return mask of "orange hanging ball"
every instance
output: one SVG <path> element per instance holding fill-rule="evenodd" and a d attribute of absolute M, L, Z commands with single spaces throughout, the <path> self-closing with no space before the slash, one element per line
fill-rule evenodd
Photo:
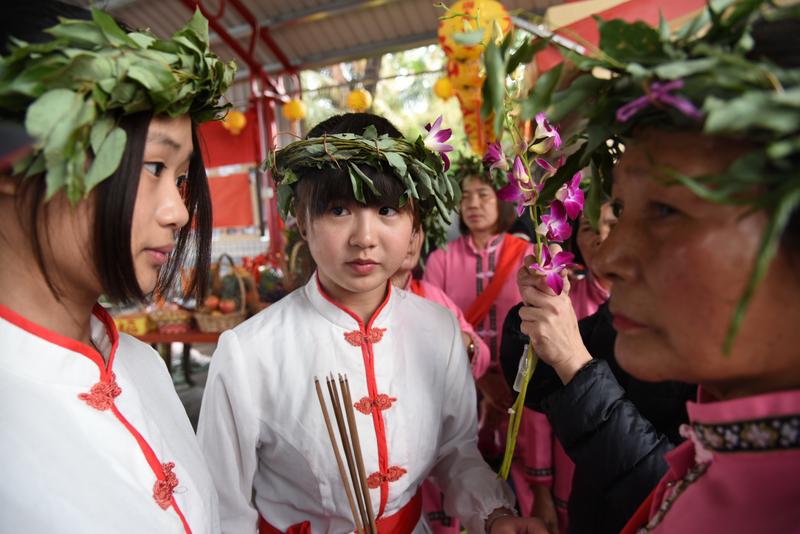
<path fill-rule="evenodd" d="M 435 95 L 441 99 L 446 100 L 450 99 L 455 93 L 451 82 L 449 78 L 444 77 L 438 79 L 435 83 L 433 87 L 433 91 Z"/>
<path fill-rule="evenodd" d="M 299 99 L 293 99 L 282 106 L 282 115 L 288 120 L 293 122 L 295 121 L 302 120 L 306 115 L 306 105 Z"/>
<path fill-rule="evenodd" d="M 475 31 L 479 28 L 483 30 L 482 43 L 487 43 L 493 35 L 495 23 L 499 26 L 505 36 L 510 30 L 512 25 L 509 13 L 501 3 L 495 0 L 460 0 L 452 5 L 448 11 L 448 15 L 461 15 L 443 19 L 439 22 L 438 33 L 438 39 L 441 47 L 450 59 L 463 60 L 477 60 L 483 52 L 484 44 L 464 45 L 455 40 L 455 35 L 461 33 Z"/>
<path fill-rule="evenodd" d="M 357 112 L 365 112 L 371 107 L 372 101 L 372 97 L 370 93 L 363 89 L 355 89 L 348 94 L 347 101 L 347 105 L 350 110 Z"/>
<path fill-rule="evenodd" d="M 231 110 L 225 117 L 222 122 L 224 128 L 234 135 L 239 135 L 245 127 L 247 123 L 247 120 L 244 114 L 238 110 Z"/>

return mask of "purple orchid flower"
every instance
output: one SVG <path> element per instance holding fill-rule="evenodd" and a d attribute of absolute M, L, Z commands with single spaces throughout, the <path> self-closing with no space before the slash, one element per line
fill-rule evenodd
<path fill-rule="evenodd" d="M 566 210 L 563 203 L 558 200 L 553 200 L 550 207 L 550 212 L 541 216 L 541 224 L 536 228 L 536 232 L 547 237 L 548 240 L 555 242 L 562 242 L 566 240 L 571 236 L 572 230 L 570 223 L 568 222 Z"/>
<path fill-rule="evenodd" d="M 515 158 L 513 166 L 511 171 L 509 174 L 509 181 L 515 181 L 521 185 L 526 185 L 531 183 L 531 178 L 521 158 L 517 155 Z"/>
<path fill-rule="evenodd" d="M 556 128 L 551 125 L 544 113 L 538 113 L 535 118 L 537 126 L 534 135 L 534 140 L 540 140 L 530 147 L 536 154 L 544 154 L 548 152 L 553 148 L 558 149 L 561 147 L 562 141 L 559 133 Z"/>
<path fill-rule="evenodd" d="M 425 129 L 429 132 L 423 141 L 425 147 L 432 151 L 436 152 L 442 157 L 444 164 L 444 171 L 448 170 L 450 166 L 450 161 L 446 153 L 452 151 L 453 147 L 445 142 L 452 136 L 452 129 L 442 129 L 442 116 L 440 115 L 432 124 L 426 124 Z"/>
<path fill-rule="evenodd" d="M 574 220 L 579 216 L 584 206 L 584 193 L 580 188 L 580 184 L 582 176 L 579 170 L 573 177 L 569 183 L 562 185 L 560 189 L 555 193 L 555 198 L 563 204 L 569 219 Z"/>
<path fill-rule="evenodd" d="M 550 288 L 559 296 L 563 290 L 564 282 L 561 272 L 565 269 L 574 265 L 573 263 L 574 255 L 570 252 L 561 251 L 552 256 L 547 246 L 542 248 L 542 259 L 541 266 L 538 262 L 531 265 L 530 269 L 539 273 L 545 276 L 545 281 Z"/>
<path fill-rule="evenodd" d="M 489 171 L 496 169 L 499 169 L 503 171 L 508 171 L 509 167 L 507 159 L 499 142 L 496 142 L 489 145 L 483 158 L 483 164 L 488 167 Z"/>
<path fill-rule="evenodd" d="M 516 156 L 514 162 L 511 172 L 508 173 L 509 184 L 499 190 L 497 193 L 499 199 L 516 204 L 518 216 L 522 214 L 527 206 L 532 205 L 535 201 L 538 188 L 535 187 L 531 188 L 532 180 L 527 169 L 519 156 Z"/>

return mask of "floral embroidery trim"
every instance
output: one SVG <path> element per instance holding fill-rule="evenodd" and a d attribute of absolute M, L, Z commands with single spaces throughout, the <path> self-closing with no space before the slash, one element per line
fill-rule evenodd
<path fill-rule="evenodd" d="M 156 480 L 153 491 L 153 496 L 156 502 L 161 508 L 165 510 L 170 506 L 173 493 L 178 484 L 178 480 L 173 470 L 175 466 L 175 462 L 170 462 L 166 463 L 162 463 L 162 468 L 164 472 L 164 480 Z"/>
<path fill-rule="evenodd" d="M 121 394 L 121 389 L 117 384 L 115 380 L 115 375 L 112 371 L 104 380 L 102 379 L 92 386 L 89 393 L 82 393 L 78 395 L 79 399 L 84 401 L 91 407 L 101 411 L 109 409 L 113 404 L 115 398 Z"/>
<path fill-rule="evenodd" d="M 686 475 L 671 488 L 671 493 L 664 499 L 656 512 L 646 525 L 638 530 L 636 534 L 646 534 L 656 527 L 663 519 L 671 507 L 678 498 L 689 486 L 700 478 L 708 469 L 710 463 L 697 464 L 687 471 Z"/>
<path fill-rule="evenodd" d="M 722 424 L 704 424 L 696 423 L 692 425 L 697 438 L 705 448 L 719 452 L 745 452 L 795 449 L 800 448 L 800 415 L 787 416 Z"/>
<path fill-rule="evenodd" d="M 378 489 L 383 483 L 394 482 L 398 480 L 407 473 L 407 470 L 398 466 L 391 466 L 385 473 L 377 472 L 372 473 L 367 479 L 367 484 L 370 489 Z"/>
<path fill-rule="evenodd" d="M 373 413 L 373 411 L 379 411 L 388 409 L 392 407 L 392 405 L 397 399 L 384 394 L 379 394 L 375 399 L 365 396 L 353 405 L 357 410 L 366 415 Z"/>
<path fill-rule="evenodd" d="M 367 343 L 374 344 L 380 342 L 387 328 L 369 328 L 365 336 L 365 334 L 358 330 L 344 333 L 345 340 L 352 345 L 357 347 Z"/>

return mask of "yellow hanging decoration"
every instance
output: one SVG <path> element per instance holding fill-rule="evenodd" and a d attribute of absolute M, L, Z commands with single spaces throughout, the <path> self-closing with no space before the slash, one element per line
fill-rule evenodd
<path fill-rule="evenodd" d="M 245 127 L 247 123 L 246 115 L 238 110 L 231 110 L 225 117 L 222 122 L 223 127 L 233 135 L 239 135 Z"/>
<path fill-rule="evenodd" d="M 282 107 L 282 113 L 285 118 L 290 121 L 293 122 L 301 120 L 306 117 L 306 107 L 302 100 L 295 98 L 286 103 Z"/>
<path fill-rule="evenodd" d="M 502 31 L 503 35 L 507 34 L 512 25 L 509 13 L 501 3 L 495 0 L 461 0 L 451 5 L 447 14 L 464 14 L 441 20 L 438 29 L 438 40 L 448 58 L 456 60 L 476 60 L 480 58 L 485 44 L 491 39 L 496 24 Z M 455 35 L 467 32 L 478 31 L 479 27 L 483 32 L 482 42 L 474 45 L 463 45 L 456 41 Z"/>
<path fill-rule="evenodd" d="M 350 92 L 347 98 L 347 105 L 350 110 L 357 112 L 365 112 L 371 107 L 372 101 L 372 95 L 364 89 L 359 88 Z"/>
<path fill-rule="evenodd" d="M 433 87 L 433 91 L 436 96 L 443 100 L 447 100 L 454 96 L 455 93 L 450 79 L 446 77 L 438 79 L 435 83 Z"/>

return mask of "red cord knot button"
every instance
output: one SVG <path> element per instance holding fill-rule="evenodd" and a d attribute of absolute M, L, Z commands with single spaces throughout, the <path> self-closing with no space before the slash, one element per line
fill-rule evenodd
<path fill-rule="evenodd" d="M 360 346 L 366 343 L 374 344 L 380 342 L 387 328 L 371 328 L 367 331 L 366 335 L 359 330 L 344 333 L 344 336 L 347 342 L 354 346 Z"/>
<path fill-rule="evenodd" d="M 394 482 L 398 480 L 407 473 L 407 470 L 398 466 L 391 466 L 385 473 L 379 472 L 375 472 L 370 475 L 367 480 L 367 484 L 370 489 L 375 489 L 380 487 L 383 483 Z"/>
<path fill-rule="evenodd" d="M 93 385 L 89 393 L 82 393 L 78 395 L 79 399 L 84 401 L 91 407 L 101 411 L 109 409 L 113 404 L 115 398 L 121 394 L 121 390 L 115 380 L 115 374 L 112 372 L 105 378 Z"/>
<path fill-rule="evenodd" d="M 170 462 L 166 463 L 162 463 L 162 467 L 164 476 L 163 480 L 157 480 L 154 485 L 153 496 L 156 502 L 162 509 L 166 509 L 170 506 L 173 493 L 178 484 L 177 476 L 172 471 L 175 466 L 174 462 Z"/>
<path fill-rule="evenodd" d="M 370 414 L 377 410 L 378 411 L 389 409 L 397 399 L 384 394 L 379 394 L 375 399 L 365 396 L 353 405 L 357 410 L 366 415 Z"/>

